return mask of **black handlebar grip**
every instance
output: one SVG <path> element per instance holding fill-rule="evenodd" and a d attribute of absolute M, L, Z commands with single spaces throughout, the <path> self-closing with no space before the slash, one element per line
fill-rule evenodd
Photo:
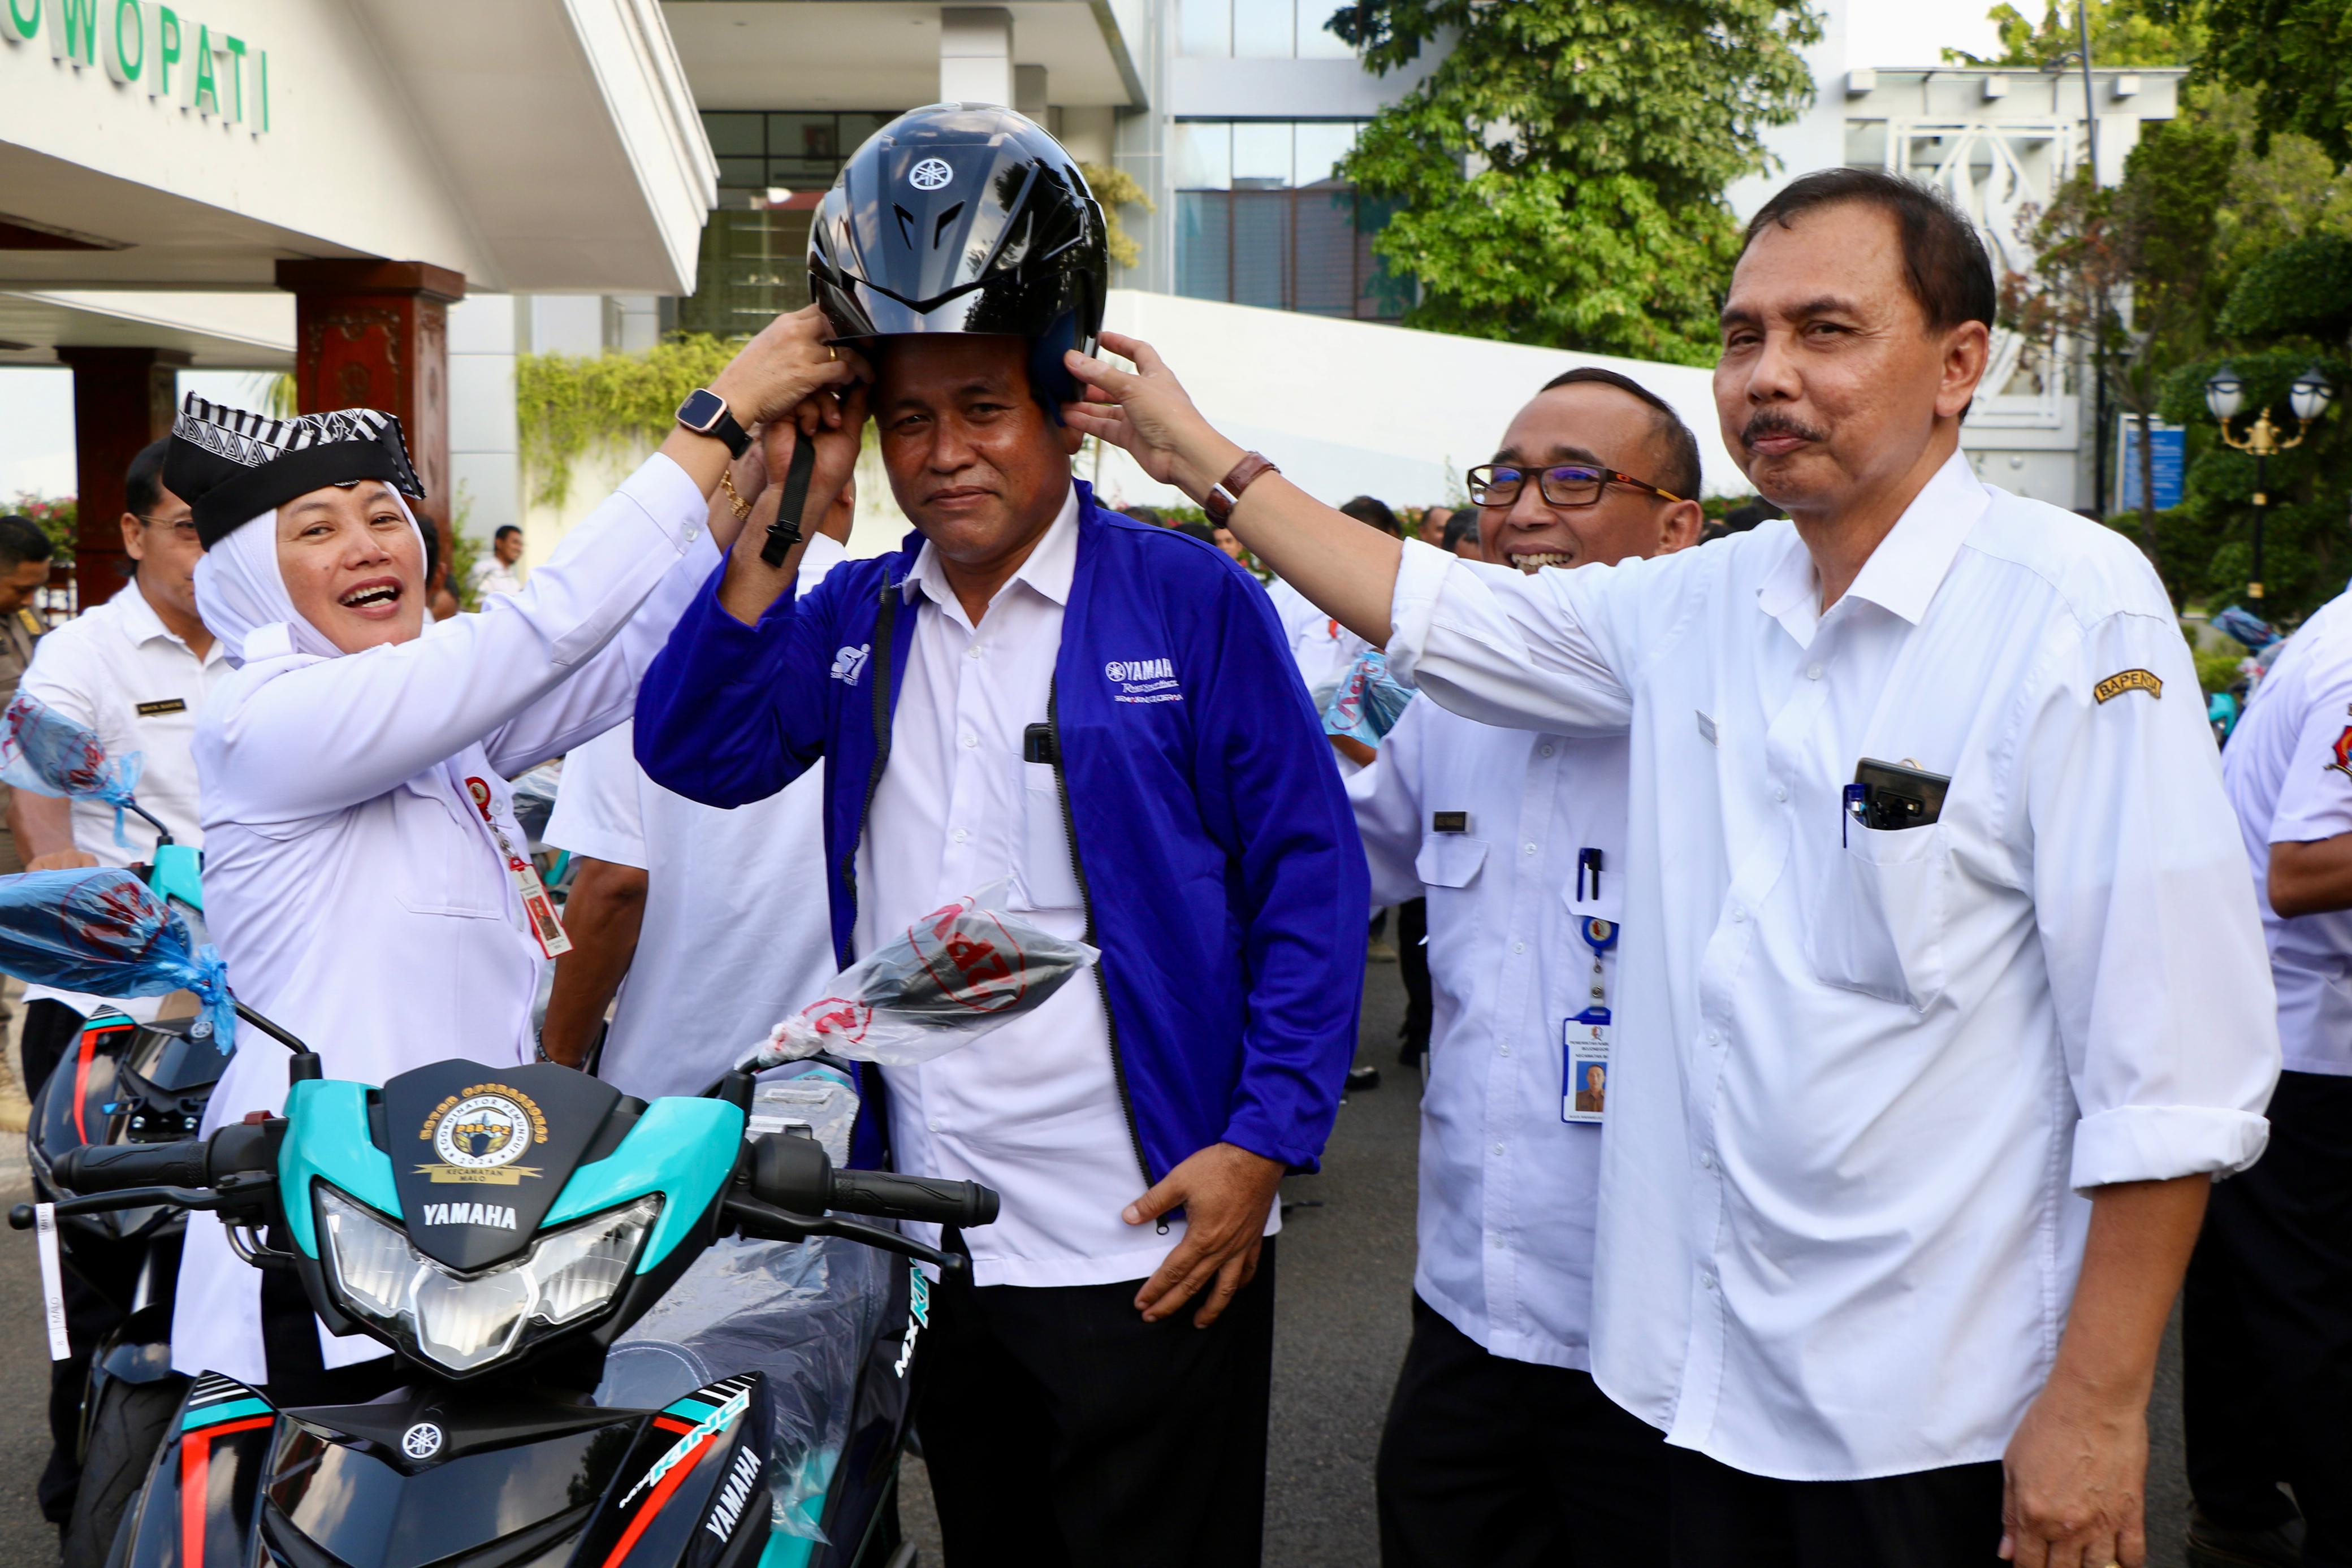
<path fill-rule="evenodd" d="M 841 1170 L 832 1173 L 830 1209 L 896 1219 L 919 1221 L 968 1228 L 991 1224 L 999 1217 L 1001 1199 L 996 1191 L 973 1182 L 907 1176 L 866 1170 Z"/>
<path fill-rule="evenodd" d="M 53 1172 L 57 1185 L 73 1193 L 88 1195 L 142 1186 L 202 1187 L 207 1185 L 208 1141 L 195 1138 L 168 1144 L 85 1146 L 69 1151 L 54 1164 Z"/>

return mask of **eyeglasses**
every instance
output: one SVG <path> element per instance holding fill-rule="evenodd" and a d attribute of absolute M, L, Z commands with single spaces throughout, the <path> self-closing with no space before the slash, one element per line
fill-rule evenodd
<path fill-rule="evenodd" d="M 172 528 L 182 538 L 195 538 L 198 534 L 198 528 L 192 517 L 174 519 L 167 519 L 139 514 L 131 514 L 143 523 L 153 527 Z"/>
<path fill-rule="evenodd" d="M 1597 503 L 1606 486 L 1614 484 L 1634 488 L 1672 503 L 1685 498 L 1627 474 L 1584 465 L 1560 465 L 1534 471 L 1540 496 L 1547 503 L 1559 507 L 1588 507 Z M 1506 507 L 1517 502 L 1528 472 L 1513 465 L 1490 465 L 1471 468 L 1465 477 L 1471 500 L 1480 507 Z"/>

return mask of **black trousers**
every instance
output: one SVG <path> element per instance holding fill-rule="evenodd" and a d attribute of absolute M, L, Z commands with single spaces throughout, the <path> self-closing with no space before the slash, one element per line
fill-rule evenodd
<path fill-rule="evenodd" d="M 2335 1568 L 2352 1563 L 2352 1078 L 2284 1071 L 2269 1105 L 2270 1142 L 2257 1165 L 2215 1186 L 2184 1291 L 2184 1406 L 2189 1477 L 2200 1511 L 2219 1525 L 2252 1530 L 2284 1524 L 2301 1508 L 2305 1522 L 2304 1562 Z M 2279 1490 L 2281 1481 L 2294 1487 L 2294 1504 Z"/>
<path fill-rule="evenodd" d="M 979 1286 L 945 1281 L 934 1293 L 917 1425 L 939 1511 L 948 1568 L 1254 1568 L 1261 1561 L 1276 1245 L 1266 1241 L 1257 1275 L 1208 1331 L 1192 1325 L 1192 1306 L 1147 1325 L 1132 1304 L 1140 1281 L 1083 1287 Z"/>
<path fill-rule="evenodd" d="M 1667 1562 L 1665 1448 L 1661 1433 L 1609 1401 L 1587 1373 L 1512 1360 L 1488 1353 L 1417 1296 L 1412 1301 L 1413 1332 L 1389 1411 L 1376 1466 L 1382 1568 L 1642 1568 Z"/>
<path fill-rule="evenodd" d="M 1998 1460 L 1858 1481 L 1787 1481 L 1748 1475 L 1686 1448 L 1668 1449 L 1673 1568 L 1998 1568 L 2004 1475 Z"/>
<path fill-rule="evenodd" d="M 1427 899 L 1415 898 L 1400 904 L 1397 942 L 1401 977 L 1407 997 L 1407 1009 L 1400 1031 L 1401 1047 L 1399 1061 L 1408 1065 L 1416 1061 L 1428 1047 L 1433 1015 L 1433 999 L 1425 939 L 1427 935 Z"/>

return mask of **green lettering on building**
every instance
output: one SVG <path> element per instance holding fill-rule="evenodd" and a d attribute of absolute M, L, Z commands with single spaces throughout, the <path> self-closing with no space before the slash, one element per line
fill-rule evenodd
<path fill-rule="evenodd" d="M 77 68 L 97 64 L 97 0 L 51 0 L 54 6 L 50 43 L 53 58 L 71 61 Z"/>

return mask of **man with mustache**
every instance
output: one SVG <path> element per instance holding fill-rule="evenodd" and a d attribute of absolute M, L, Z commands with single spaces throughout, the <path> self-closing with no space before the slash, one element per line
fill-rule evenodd
<path fill-rule="evenodd" d="M 1566 1037 L 1593 1041 L 1592 1021 L 1615 994 L 1615 929 L 1622 915 L 1628 747 L 1623 737 L 1580 738 L 1492 727 L 1420 700 L 1408 705 L 1370 765 L 1348 781 L 1378 904 L 1426 895 L 1429 1071 L 1423 1092 L 1412 1338 L 1386 1420 L 1376 1475 L 1383 1568 L 1503 1568 L 1515 1564 L 1634 1568 L 1664 1562 L 1664 1450 L 1656 1432 L 1608 1400 L 1590 1375 L 1592 1244 L 1605 1107 L 1594 1066 L 1580 1070 Z M 1525 569 L 1644 558 L 1690 547 L 1701 526 L 1698 444 L 1667 403 L 1617 371 L 1583 366 L 1551 380 L 1513 419 L 1492 462 L 1466 476 L 1490 561 Z"/>
<path fill-rule="evenodd" d="M 2280 1052 L 2261 928 L 2187 647 L 2156 572 L 2118 534 L 1980 483 L 1959 449 L 1961 423 L 1985 373 L 1997 289 L 1974 227 L 1935 192 L 1883 171 L 1835 169 L 1793 181 L 1751 221 L 1724 308 L 1715 388 L 1723 435 L 1753 486 L 1790 518 L 1664 559 L 1514 577 L 1351 528 L 1206 424 L 1150 346 L 1106 336 L 1139 373 L 1074 357 L 1091 402 L 1075 421 L 1201 497 L 1274 570 L 1389 655 L 1392 671 L 1451 709 L 1488 722 L 1572 735 L 1627 734 L 1632 756 L 1625 922 L 1595 1267 L 1594 1375 L 1605 1393 L 1667 1434 L 1674 1557 L 1678 1564 L 2140 1564 L 2147 1406 L 2160 1338 L 2212 1181 L 2258 1158 Z"/>

